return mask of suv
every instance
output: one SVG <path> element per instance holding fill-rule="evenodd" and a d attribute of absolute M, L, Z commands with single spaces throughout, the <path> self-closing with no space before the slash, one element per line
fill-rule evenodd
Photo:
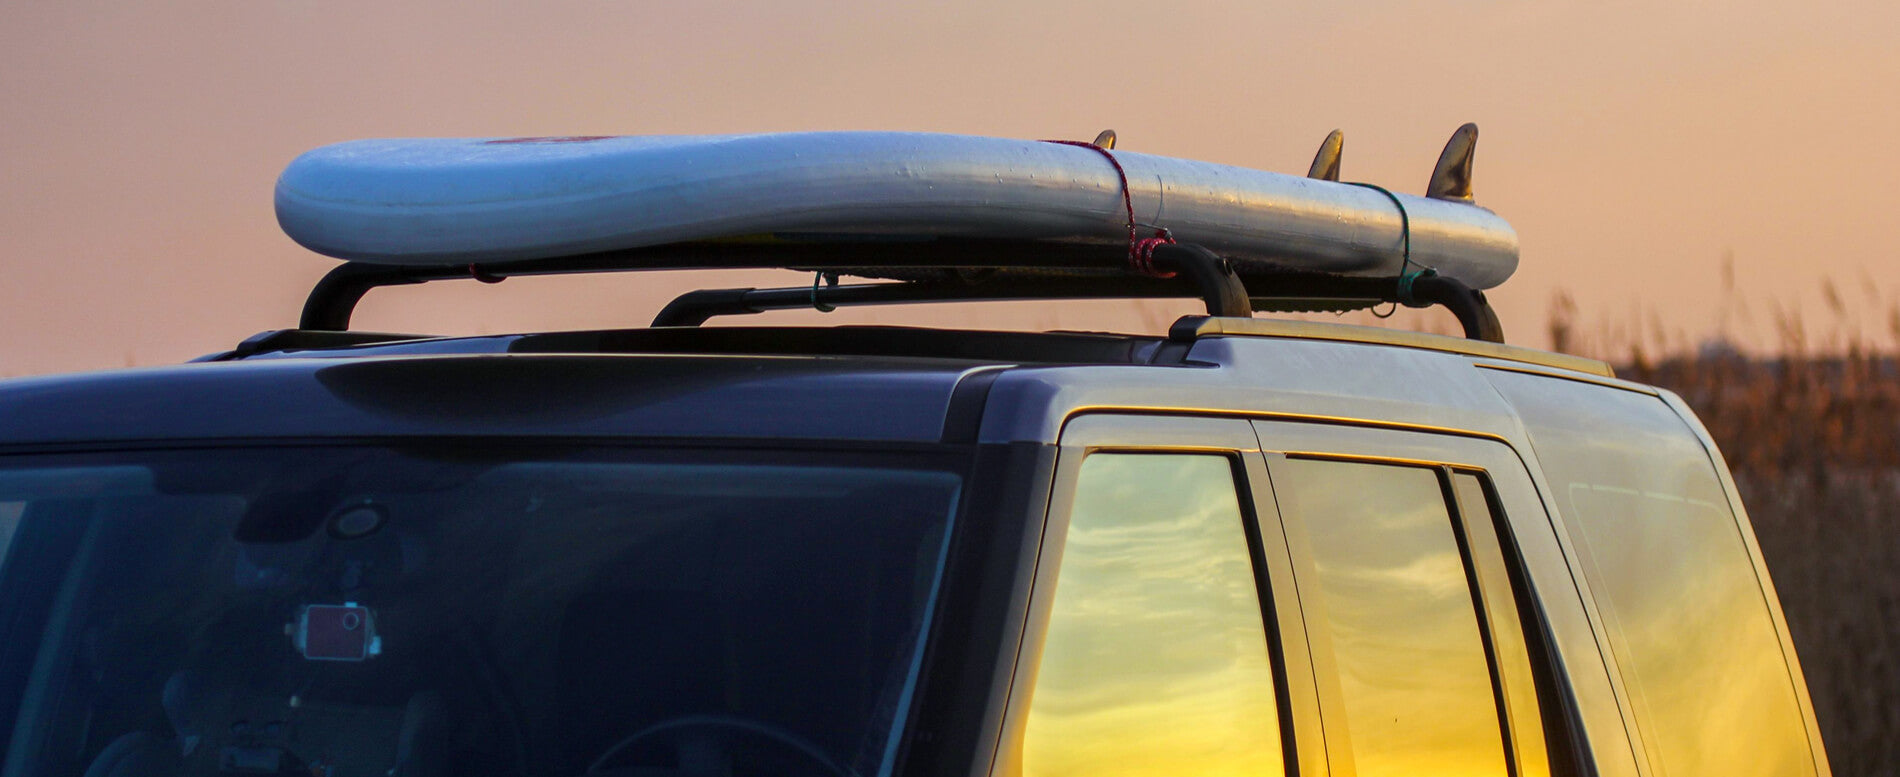
<path fill-rule="evenodd" d="M 1674 394 L 1616 378 L 1604 363 L 1503 345 L 1482 295 L 1446 278 L 1420 278 L 1402 297 L 1452 305 L 1471 338 L 1251 317 L 1252 305 L 1332 306 L 1341 298 L 1395 299 L 1388 284 L 1242 272 L 1193 246 L 1157 246 L 1153 260 L 1183 276 L 1072 278 L 1028 273 L 1051 255 L 1101 248 L 945 242 L 903 249 L 909 268 L 933 251 L 977 258 L 998 277 L 690 294 L 647 329 L 444 338 L 348 332 L 349 310 L 369 288 L 450 277 L 681 266 L 715 253 L 720 266 L 869 268 L 863 246 L 675 245 L 560 261 L 432 269 L 344 264 L 313 292 L 300 329 L 266 333 L 196 364 L 0 382 L 0 727 L 6 777 L 221 774 L 1033 777 L 1169 775 L 1827 775 L 1828 765 L 1786 625 L 1737 493 L 1709 436 Z M 699 328 L 706 317 L 805 304 L 1113 295 L 1204 297 L 1212 315 L 1185 317 L 1164 334 L 1004 333 L 881 327 Z"/>

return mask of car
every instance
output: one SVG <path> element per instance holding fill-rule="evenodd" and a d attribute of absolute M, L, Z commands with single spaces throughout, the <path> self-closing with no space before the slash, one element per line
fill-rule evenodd
<path fill-rule="evenodd" d="M 300 328 L 268 332 L 191 364 L 0 381 L 0 734 L 7 777 L 216 774 L 1056 777 L 1164 775 L 1828 775 L 1829 767 L 1788 628 L 1741 501 L 1713 441 L 1680 398 L 1589 359 L 1507 345 L 1482 293 L 1445 274 L 1343 276 L 1248 265 L 1182 238 L 1134 245 L 1020 239 L 685 241 L 519 260 L 343 263 L 312 290 Z M 685 294 L 647 328 L 447 338 L 349 331 L 350 310 L 368 290 L 434 280 L 697 266 L 804 268 L 813 286 Z M 1209 309 L 1158 333 L 996 332 L 896 326 L 699 326 L 710 318 L 796 306 L 1121 296 L 1202 298 Z M 1450 307 L 1466 337 L 1253 316 L 1254 308 L 1332 308 L 1384 301 Z M 896 275 L 896 282 L 838 284 L 837 275 Z"/>

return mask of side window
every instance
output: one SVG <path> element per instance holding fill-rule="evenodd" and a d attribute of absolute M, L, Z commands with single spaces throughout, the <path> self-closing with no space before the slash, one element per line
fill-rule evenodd
<path fill-rule="evenodd" d="M 1732 511 L 1710 457 L 1683 421 L 1656 397 L 1553 379 L 1499 372 L 1489 377 L 1523 416 L 1560 513 L 1583 558 L 1586 576 L 1609 627 L 1610 641 L 1657 771 L 1664 774 L 1811 775 L 1816 771 L 1799 702 L 1764 588 L 1748 551 L 1744 525 Z"/>
<path fill-rule="evenodd" d="M 1523 777 L 1575 774 L 1571 743 L 1567 737 L 1568 723 L 1558 711 L 1556 681 L 1549 669 L 1548 643 L 1541 633 L 1527 634 L 1524 623 L 1538 612 L 1528 581 L 1515 553 L 1507 555 L 1508 522 L 1481 474 L 1457 471 L 1450 475 L 1459 528 L 1464 531 L 1466 555 L 1483 605 L 1480 612 L 1490 639 L 1491 655 L 1508 737 L 1515 747 L 1517 773 Z M 1551 704 L 1540 703 L 1540 694 Z"/>
<path fill-rule="evenodd" d="M 1275 488 L 1288 527 L 1302 526 L 1311 561 L 1298 574 L 1317 666 L 1326 666 L 1322 645 L 1328 644 L 1338 700 L 1325 721 L 1329 749 L 1345 746 L 1360 777 L 1411 775 L 1504 775 L 1511 773 L 1494 652 L 1485 635 L 1486 608 L 1476 585 L 1476 569 L 1464 551 L 1468 541 L 1453 521 L 1441 472 L 1431 468 L 1330 460 L 1288 459 L 1274 466 Z"/>
<path fill-rule="evenodd" d="M 1281 775 L 1285 770 L 1273 670 L 1232 459 L 1217 454 L 1092 454 L 1082 465 L 1059 568 L 1048 629 L 1029 706 L 1023 748 L 1023 773 L 1032 777 L 1172 777 L 1176 775 Z"/>

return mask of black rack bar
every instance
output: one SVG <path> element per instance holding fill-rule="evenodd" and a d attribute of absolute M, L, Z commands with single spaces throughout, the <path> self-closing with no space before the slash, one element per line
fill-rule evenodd
<path fill-rule="evenodd" d="M 1089 278 L 1014 280 L 1003 283 L 919 282 L 858 284 L 819 288 L 805 287 L 766 289 L 742 288 L 693 291 L 674 299 L 654 319 L 652 327 L 697 326 L 714 317 L 814 307 L 814 301 L 832 306 L 1051 299 L 1107 299 L 1186 298 L 1202 296 L 1194 286 L 1179 279 L 1164 281 L 1133 276 L 1116 278 Z M 1240 276 L 1254 306 L 1319 310 L 1353 309 L 1397 302 L 1395 279 L 1252 275 Z M 1413 307 L 1444 306 L 1458 319 L 1467 339 L 1504 343 L 1503 328 L 1482 293 L 1448 277 L 1429 276 L 1415 280 Z M 1279 304 L 1286 301 L 1320 301 L 1322 305 Z"/>
<path fill-rule="evenodd" d="M 967 268 L 1012 268 L 1058 270 L 1112 271 L 1125 263 L 1126 245 L 973 239 L 940 239 L 909 242 L 874 241 L 827 243 L 765 242 L 711 242 L 683 243 L 564 257 L 430 266 L 389 265 L 347 262 L 333 269 L 313 288 L 303 309 L 301 329 L 346 330 L 356 303 L 373 288 L 465 278 L 494 282 L 518 276 L 661 270 L 745 269 L 825 269 L 870 268 L 892 271 Z M 1157 258 L 1166 253 L 1167 245 L 1157 248 Z"/>
<path fill-rule="evenodd" d="M 852 284 L 833 287 L 747 288 L 711 289 L 689 292 L 674 299 L 657 314 L 651 325 L 655 327 L 697 327 L 711 318 L 815 307 L 814 303 L 836 307 L 939 302 L 979 302 L 1015 300 L 1179 298 L 1195 296 L 1195 291 L 1180 281 L 1158 282 L 1137 278 L 1074 278 L 1070 279 L 1040 279 L 988 284 L 937 281 Z"/>
<path fill-rule="evenodd" d="M 835 243 L 711 242 L 683 243 L 563 257 L 430 266 L 389 265 L 347 262 L 333 269 L 311 290 L 302 313 L 301 329 L 347 330 L 351 312 L 364 295 L 373 288 L 471 277 L 490 282 L 521 276 L 659 270 L 875 268 L 893 270 L 960 268 L 1024 268 L 1102 270 L 1125 255 L 1126 246 L 1025 241 L 943 239 L 911 242 L 872 241 Z"/>
<path fill-rule="evenodd" d="M 1443 306 L 1457 318 L 1467 339 L 1505 343 L 1502 325 L 1482 291 L 1474 289 L 1452 277 L 1426 274 L 1413 280 L 1411 299 L 1399 299 L 1397 278 L 1357 278 L 1302 275 L 1278 278 L 1242 276 L 1253 297 L 1314 300 L 1329 299 L 1364 299 L 1373 304 L 1396 303 L 1418 308 Z"/>
<path fill-rule="evenodd" d="M 1155 248 L 1156 269 L 1178 273 L 1175 278 L 1157 278 L 1139 275 L 1012 279 L 993 282 L 925 281 L 766 289 L 715 289 L 690 292 L 673 300 L 657 314 L 651 326 L 699 326 L 712 317 L 751 314 L 809 307 L 948 302 L 1073 299 L 1201 298 L 1206 302 L 1209 316 L 1246 317 L 1253 314 L 1246 288 L 1224 260 L 1199 246 L 1166 245 Z"/>
<path fill-rule="evenodd" d="M 1502 329 L 1481 292 L 1443 275 L 1416 278 L 1411 300 L 1397 300 L 1397 279 L 1340 277 L 1254 264 L 1237 266 L 1197 245 L 1162 245 L 1155 248 L 1156 267 L 1179 273 L 1172 279 L 1112 273 L 1125 265 L 1125 245 L 986 240 L 931 240 L 912 243 L 688 243 L 557 258 L 417 267 L 348 262 L 333 269 L 310 291 L 301 316 L 301 330 L 347 331 L 354 308 L 371 288 L 463 278 L 494 282 L 517 276 L 674 269 L 790 269 L 823 270 L 1025 269 L 1090 271 L 1095 274 L 1033 278 L 1017 276 L 981 281 L 908 281 L 820 288 L 815 297 L 827 305 L 897 304 L 906 302 L 1110 298 L 1202 298 L 1211 316 L 1251 316 L 1251 300 L 1364 300 L 1369 304 L 1400 302 L 1419 307 L 1443 305 L 1456 315 L 1469 338 L 1503 343 Z M 696 325 L 711 317 L 811 306 L 815 294 L 808 288 L 707 290 L 682 295 L 661 312 L 654 325 Z"/>

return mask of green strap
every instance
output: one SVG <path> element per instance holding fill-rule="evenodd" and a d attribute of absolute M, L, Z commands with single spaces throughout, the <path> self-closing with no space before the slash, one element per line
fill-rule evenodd
<path fill-rule="evenodd" d="M 1375 190 L 1385 195 L 1397 207 L 1401 220 L 1401 239 L 1402 261 L 1401 269 L 1398 277 L 1396 297 L 1399 302 L 1409 307 L 1425 307 L 1414 300 L 1413 293 L 1413 284 L 1418 278 L 1436 275 L 1436 268 L 1420 265 L 1418 270 L 1412 270 L 1409 214 L 1404 204 L 1397 195 L 1385 188 L 1376 184 L 1355 182 L 1345 182 L 1349 185 Z M 1389 311 L 1383 315 L 1375 314 L 1382 318 L 1390 316 L 1396 309 L 1396 302 L 1393 311 Z"/>
<path fill-rule="evenodd" d="M 822 313 L 829 313 L 837 310 L 834 305 L 822 302 L 819 298 L 820 284 L 825 283 L 827 287 L 835 289 L 838 285 L 839 279 L 836 273 L 816 271 L 810 297 L 813 308 Z"/>

